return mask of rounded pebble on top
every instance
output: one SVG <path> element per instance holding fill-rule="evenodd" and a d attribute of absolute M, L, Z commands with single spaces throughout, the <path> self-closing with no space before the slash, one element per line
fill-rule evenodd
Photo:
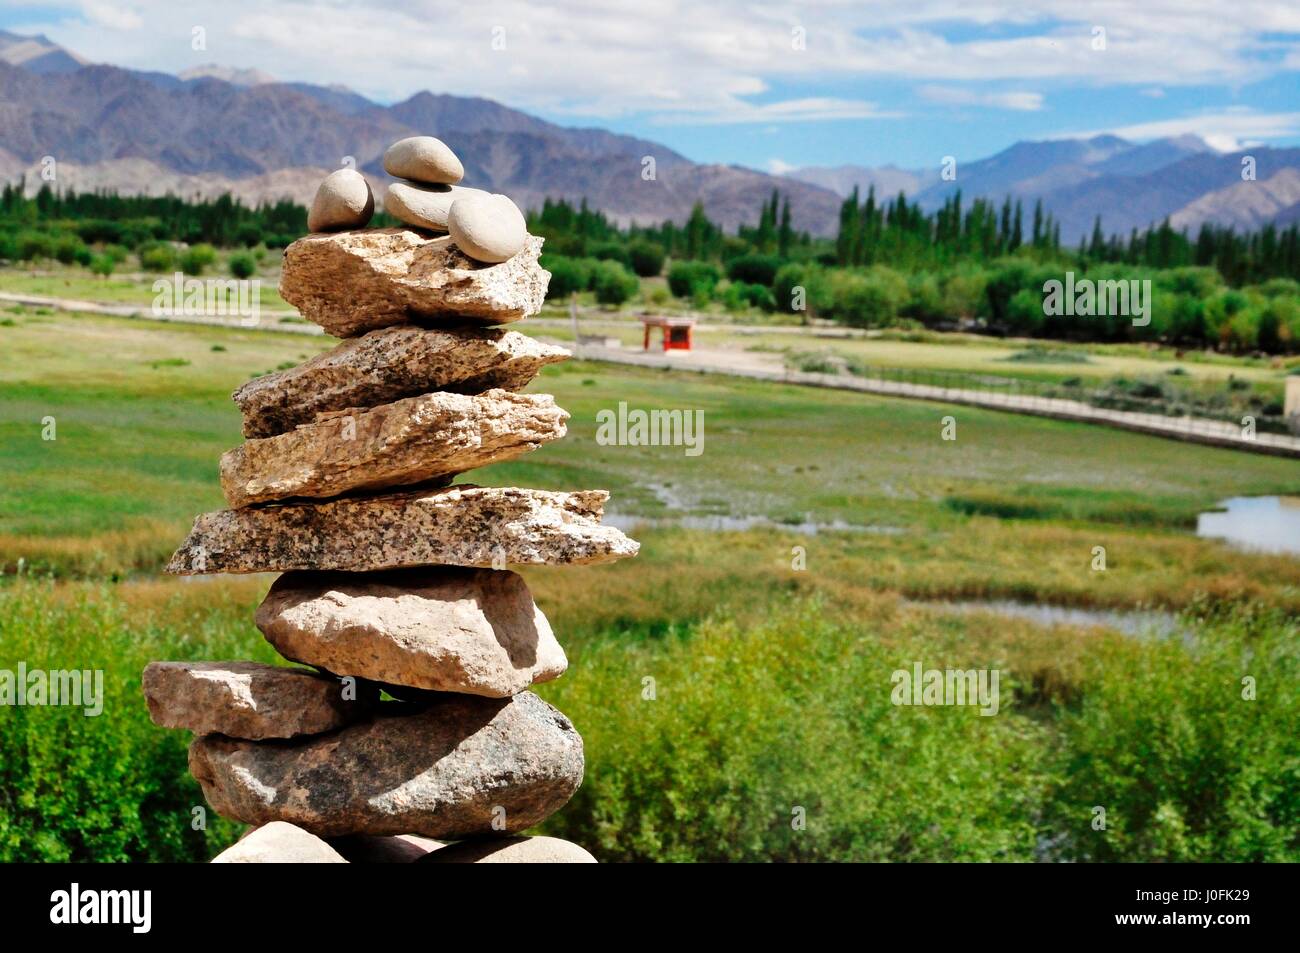
<path fill-rule="evenodd" d="M 451 205 L 459 198 L 469 195 L 489 195 L 481 190 L 452 185 L 424 185 L 406 182 L 400 182 L 389 185 L 384 202 L 385 211 L 404 223 L 419 228 L 446 232 L 448 227 L 448 217 Z"/>
<path fill-rule="evenodd" d="M 360 173 L 352 169 L 340 169 L 327 176 L 321 183 L 314 198 L 308 217 L 308 229 L 312 232 L 318 232 L 362 228 L 368 224 L 374 213 L 374 198 L 368 183 Z"/>
<path fill-rule="evenodd" d="M 455 184 L 465 176 L 462 163 L 448 146 L 439 139 L 429 136 L 406 137 L 393 144 L 385 153 L 383 160 L 384 169 L 392 176 L 426 184 Z"/>
<path fill-rule="evenodd" d="M 448 217 L 448 229 L 455 244 L 469 257 L 485 263 L 499 263 L 510 259 L 522 249 L 527 236 L 526 222 L 523 215 L 513 201 L 502 194 L 461 196 L 453 202 Z"/>

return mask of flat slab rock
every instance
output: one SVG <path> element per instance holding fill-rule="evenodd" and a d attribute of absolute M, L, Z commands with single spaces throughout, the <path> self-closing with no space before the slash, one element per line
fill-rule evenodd
<path fill-rule="evenodd" d="M 365 409 L 341 412 L 274 437 L 251 440 L 221 456 L 220 477 L 225 497 L 232 507 L 300 497 L 327 498 L 350 492 L 416 485 L 442 479 L 495 462 L 513 459 L 565 435 L 568 413 L 556 406 L 551 395 L 494 390 L 475 396 L 437 392 Z"/>
<path fill-rule="evenodd" d="M 275 572 L 312 569 L 355 572 L 435 565 L 450 565 L 503 569 L 510 565 L 603 563 L 635 555 L 640 546 L 616 528 L 599 523 L 607 493 L 599 490 L 570 492 L 460 485 L 441 489 L 313 503 L 279 504 L 209 513 L 198 516 L 189 535 L 169 561 L 165 571 L 175 574 Z"/>
<path fill-rule="evenodd" d="M 419 863 L 481 863 L 485 864 L 504 863 L 597 863 L 596 859 L 582 847 L 561 839 L 543 836 L 516 836 L 512 837 L 486 837 L 460 841 L 429 853 L 418 859 Z"/>
<path fill-rule="evenodd" d="M 562 347 L 545 344 L 518 332 L 497 328 L 444 330 L 399 326 L 379 329 L 351 339 L 297 367 L 252 379 L 234 392 L 232 398 L 243 413 L 243 436 L 250 438 L 274 436 L 315 420 L 320 413 L 373 406 L 435 391 L 476 394 L 495 388 L 514 391 L 523 389 L 545 365 L 567 359 L 571 354 Z"/>
<path fill-rule="evenodd" d="M 324 840 L 292 824 L 275 821 L 259 827 L 213 858 L 212 863 L 345 863 L 350 862 Z"/>
<path fill-rule="evenodd" d="M 429 707 L 412 714 L 387 714 L 387 710 L 408 710 L 397 703 L 384 703 L 374 718 L 325 736 L 289 742 L 250 742 L 214 735 L 197 738 L 190 747 L 189 766 L 212 807 L 225 817 L 255 825 L 281 819 L 320 836 L 415 834 L 438 839 L 456 839 L 501 831 L 513 833 L 538 824 L 564 805 L 581 783 L 584 768 L 582 740 L 566 717 L 532 693 L 526 692 L 504 700 L 446 694 Z"/>
<path fill-rule="evenodd" d="M 404 228 L 387 228 L 309 235 L 292 243 L 285 252 L 279 290 L 282 297 L 331 334 L 346 338 L 380 327 L 410 323 L 449 326 L 505 324 L 540 312 L 550 276 L 538 263 L 543 239 L 529 235 L 518 255 L 498 264 L 484 264 L 467 257 L 448 236 L 436 236 Z"/>
<path fill-rule="evenodd" d="M 245 739 L 289 738 L 334 730 L 367 715 L 377 699 L 376 693 L 363 683 L 346 686 L 340 681 L 303 669 L 244 661 L 197 662 L 179 661 L 155 661 L 146 666 L 141 680 L 152 722 L 162 727 L 187 729 L 198 734 L 218 733 Z"/>
<path fill-rule="evenodd" d="M 287 573 L 276 581 L 256 613 L 256 625 L 281 656 L 331 671 L 397 686 L 498 697 L 514 695 L 533 684 L 557 678 L 567 669 L 567 660 L 544 615 L 536 606 L 524 581 L 516 572 L 448 567 L 369 574 Z"/>

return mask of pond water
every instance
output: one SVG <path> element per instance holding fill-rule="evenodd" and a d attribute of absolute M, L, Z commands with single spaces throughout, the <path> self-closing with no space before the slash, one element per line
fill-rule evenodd
<path fill-rule="evenodd" d="M 1300 496 L 1265 496 L 1261 497 L 1236 497 L 1225 500 L 1220 509 L 1198 514 L 1197 536 L 1222 539 L 1240 548 L 1273 553 L 1300 554 Z"/>
<path fill-rule="evenodd" d="M 738 517 L 727 515 L 687 515 L 671 517 L 644 517 L 625 514 L 612 513 L 604 515 L 602 522 L 627 532 L 634 531 L 637 526 L 664 527 L 678 527 L 687 529 L 713 531 L 740 531 L 762 528 L 768 528 L 792 532 L 802 535 L 815 536 L 822 532 L 855 532 L 885 535 L 896 535 L 904 532 L 903 528 L 890 526 L 853 524 L 839 520 L 824 522 L 807 521 L 795 522 L 778 521 L 759 516 Z"/>
<path fill-rule="evenodd" d="M 1184 633 L 1184 628 L 1173 614 L 1159 611 L 1090 609 L 992 599 L 988 600 L 954 601 L 938 600 L 908 600 L 909 604 L 940 611 L 960 613 L 988 613 L 1029 620 L 1042 626 L 1061 625 L 1108 628 L 1127 635 L 1164 637 Z"/>

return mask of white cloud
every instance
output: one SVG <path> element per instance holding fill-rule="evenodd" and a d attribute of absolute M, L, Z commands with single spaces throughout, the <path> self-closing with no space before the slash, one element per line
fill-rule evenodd
<path fill-rule="evenodd" d="M 966 88 L 929 85 L 924 85 L 916 90 L 922 99 L 939 104 L 959 106 L 983 106 L 1018 111 L 1038 111 L 1042 109 L 1044 98 L 1040 92 L 983 92 Z"/>
<path fill-rule="evenodd" d="M 663 124 L 729 124 L 854 119 L 889 119 L 902 117 L 903 113 L 896 111 L 882 111 L 872 102 L 819 97 L 759 104 L 735 103 L 717 111 L 692 111 L 676 113 L 670 112 L 662 114 L 656 121 Z"/>
<path fill-rule="evenodd" d="M 1232 152 L 1251 144 L 1293 136 L 1300 134 L 1300 112 L 1260 113 L 1245 109 L 1234 109 L 1220 112 L 1063 134 L 1059 138 L 1087 137 L 1107 133 L 1138 141 L 1190 134 L 1198 135 L 1214 148 L 1226 152 Z"/>
<path fill-rule="evenodd" d="M 122 30 L 139 30 L 143 25 L 143 18 L 127 4 L 113 3 L 106 0 L 87 0 L 82 5 L 86 18 L 95 25 L 115 31 Z"/>
<path fill-rule="evenodd" d="M 768 160 L 767 167 L 772 174 L 779 175 L 784 175 L 797 169 L 799 166 L 786 162 L 779 158 L 774 157 Z"/>
<path fill-rule="evenodd" d="M 1171 86 L 1198 83 L 1243 84 L 1285 68 L 1300 69 L 1300 45 L 1276 39 L 1300 31 L 1300 5 L 1263 0 L 991 0 L 965 5 L 948 0 L 810 0 L 797 6 L 739 0 L 639 0 L 593 5 L 587 0 L 487 0 L 471 5 L 445 0 L 353 0 L 285 0 L 270 5 L 262 0 L 81 0 L 78 17 L 58 20 L 68 0 L 47 0 L 50 22 L 30 25 L 93 60 L 174 72 L 208 62 L 265 70 L 279 77 L 323 84 L 342 83 L 383 102 L 402 99 L 421 89 L 493 97 L 523 108 L 604 119 L 639 114 L 709 122 L 788 122 L 811 118 L 868 119 L 891 115 L 892 103 L 872 106 L 842 91 L 857 81 L 901 80 L 925 84 L 977 83 Z M 1029 111 L 1042 106 L 1041 93 L 979 93 L 978 105 Z M 1107 49 L 1092 50 L 1092 25 L 1106 26 Z M 192 27 L 206 28 L 207 50 L 190 49 Z M 807 98 L 807 90 L 833 90 L 842 98 Z M 1017 26 L 1014 37 L 984 28 L 1010 24 Z M 797 48 L 795 29 L 804 30 L 804 49 Z M 494 27 L 506 48 L 493 49 Z M 780 100 L 758 106 L 758 96 Z"/>

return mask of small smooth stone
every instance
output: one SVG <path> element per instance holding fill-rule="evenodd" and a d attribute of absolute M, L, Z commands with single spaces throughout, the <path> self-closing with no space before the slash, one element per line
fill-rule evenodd
<path fill-rule="evenodd" d="M 373 216 L 375 205 L 373 194 L 368 183 L 360 173 L 352 169 L 340 169 L 327 176 L 321 183 L 314 198 L 308 217 L 308 229 L 312 232 L 318 232 L 364 228 Z"/>
<path fill-rule="evenodd" d="M 470 258 L 487 263 L 505 262 L 520 252 L 524 246 L 527 230 L 525 218 L 513 201 L 503 195 L 481 195 L 458 198 L 452 203 L 448 218 L 448 229 L 454 242 Z"/>
<path fill-rule="evenodd" d="M 369 713 L 376 699 L 374 690 L 357 685 L 356 701 L 344 699 L 344 686 L 338 681 L 304 669 L 245 661 L 199 662 L 153 661 L 143 671 L 142 686 L 152 721 L 161 727 L 187 729 L 198 734 L 217 733 L 250 740 L 283 739 L 326 732 L 347 724 Z"/>
<path fill-rule="evenodd" d="M 322 839 L 295 825 L 281 821 L 271 821 L 244 835 L 238 842 L 216 856 L 210 863 L 348 863 L 342 855 Z"/>
<path fill-rule="evenodd" d="M 384 202 L 384 210 L 407 225 L 445 233 L 448 229 L 448 217 L 452 203 L 458 199 L 472 195 L 489 195 L 481 190 L 451 185 L 425 185 L 413 183 L 394 183 L 388 187 Z"/>
<path fill-rule="evenodd" d="M 434 851 L 419 859 L 422 863 L 597 863 L 596 859 L 582 847 L 561 839 L 543 836 L 487 837 L 461 841 Z"/>
<path fill-rule="evenodd" d="M 439 139 L 429 136 L 417 136 L 403 139 L 393 144 L 384 154 L 383 161 L 384 170 L 396 178 L 406 179 L 425 184 L 455 184 L 464 177 L 464 166 L 451 149 Z"/>

